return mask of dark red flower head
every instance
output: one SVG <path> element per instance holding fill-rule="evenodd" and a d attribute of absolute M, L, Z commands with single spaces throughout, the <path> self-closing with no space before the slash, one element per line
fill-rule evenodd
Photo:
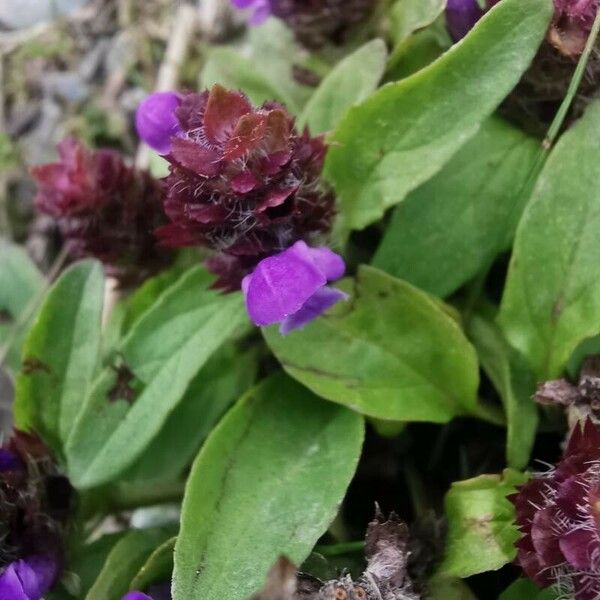
<path fill-rule="evenodd" d="M 270 101 L 255 109 L 244 94 L 216 85 L 209 91 L 184 95 L 176 112 L 182 130 L 171 141 L 170 153 L 166 157 L 171 164 L 170 174 L 166 179 L 167 196 L 165 202 L 165 210 L 172 223 L 160 229 L 157 234 L 165 244 L 172 246 L 201 245 L 220 253 L 209 265 L 223 277 L 221 283 L 226 287 L 238 287 L 242 277 L 263 258 L 286 248 L 301 239 L 309 241 L 317 234 L 330 231 L 334 211 L 333 196 L 321 188 L 320 177 L 326 149 L 321 138 L 311 138 L 307 131 L 300 135 L 294 128 L 293 119 L 282 106 Z"/>
<path fill-rule="evenodd" d="M 69 518 L 74 511 L 75 493 L 69 482 L 60 472 L 47 447 L 37 436 L 19 431 L 15 431 L 10 439 L 0 449 L 0 569 L 14 561 L 34 555 L 47 557 L 55 563 L 58 569 L 63 562 L 65 533 Z"/>
<path fill-rule="evenodd" d="M 96 257 L 106 265 L 110 274 L 118 278 L 124 286 L 140 281 L 166 264 L 171 255 L 156 243 L 153 231 L 165 222 L 162 209 L 162 192 L 160 184 L 146 172 L 128 167 L 117 152 L 105 149 L 91 152 L 74 138 L 67 138 L 58 144 L 60 161 L 31 168 L 31 173 L 38 183 L 36 202 L 38 210 L 56 219 L 71 255 L 75 257 Z"/>
<path fill-rule="evenodd" d="M 327 43 L 342 44 L 350 30 L 357 24 L 367 19 L 375 8 L 376 0 L 270 0 L 270 8 L 273 15 L 283 20 L 293 31 L 298 41 L 309 49 L 318 49 Z"/>
<path fill-rule="evenodd" d="M 552 23 L 548 33 L 548 39 L 562 54 L 572 57 L 578 57 L 583 51 L 588 37 L 591 31 L 596 14 L 600 7 L 600 0 L 554 0 L 555 11 Z"/>
<path fill-rule="evenodd" d="M 516 522 L 523 536 L 517 543 L 518 552 L 517 561 L 528 577 L 543 587 L 557 585 L 567 596 L 576 600 L 597 600 L 600 596 L 600 431 L 589 419 L 582 425 L 577 424 L 572 433 L 562 459 L 553 470 L 536 476 L 510 497 L 516 509 Z"/>

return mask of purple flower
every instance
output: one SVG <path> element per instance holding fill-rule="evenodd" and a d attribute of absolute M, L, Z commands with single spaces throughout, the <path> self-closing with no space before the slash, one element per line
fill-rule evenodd
<path fill-rule="evenodd" d="M 56 563 L 47 557 L 39 556 L 32 556 L 23 560 L 18 560 L 9 564 L 0 576 L 0 600 L 40 600 L 44 594 L 48 591 L 56 579 L 58 568 Z"/>
<path fill-rule="evenodd" d="M 181 102 L 179 94 L 173 92 L 160 92 L 149 95 L 139 106 L 136 113 L 136 127 L 139 137 L 149 146 L 162 155 L 168 154 L 171 147 L 171 139 L 181 133 L 181 128 L 175 113 Z"/>
<path fill-rule="evenodd" d="M 499 0 L 487 0 L 486 5 L 486 10 L 484 11 L 477 0 L 448 0 L 446 8 L 446 20 L 447 28 L 454 41 L 458 41 L 465 37 L 487 10 L 493 7 Z"/>
<path fill-rule="evenodd" d="M 18 470 L 23 468 L 23 463 L 15 453 L 10 450 L 6 448 L 0 448 L 0 473 L 8 472 Z"/>
<path fill-rule="evenodd" d="M 345 266 L 343 259 L 326 247 L 310 248 L 304 241 L 299 241 L 285 251 L 262 260 L 251 274 L 243 278 L 242 285 L 249 316 L 256 325 L 263 326 L 280 323 L 280 333 L 285 334 L 294 329 L 303 327 L 337 302 L 348 297 L 343 291 L 326 286 L 327 282 L 336 280 L 344 276 Z"/>
<path fill-rule="evenodd" d="M 574 58 L 578 57 L 583 51 L 588 37 L 591 31 L 596 14 L 600 6 L 600 0 L 554 0 L 554 16 L 548 32 L 548 41 L 560 51 L 563 55 Z"/>
<path fill-rule="evenodd" d="M 270 0 L 231 0 L 233 5 L 237 8 L 242 9 L 253 9 L 253 13 L 249 21 L 250 25 L 259 25 L 271 15 L 271 4 Z"/>
<path fill-rule="evenodd" d="M 170 583 L 159 584 L 150 586 L 147 594 L 137 591 L 128 592 L 121 600 L 171 600 Z"/>

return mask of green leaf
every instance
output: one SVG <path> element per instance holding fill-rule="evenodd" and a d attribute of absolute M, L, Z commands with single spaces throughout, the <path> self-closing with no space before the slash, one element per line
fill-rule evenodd
<path fill-rule="evenodd" d="M 446 422 L 455 416 L 477 412 L 478 365 L 475 351 L 464 335 L 459 325 L 443 307 L 442 303 L 407 283 L 370 267 L 361 267 L 355 281 L 347 280 L 340 286 L 351 294 L 350 302 L 340 302 L 334 309 L 305 328 L 282 337 L 275 328 L 263 329 L 268 344 L 287 372 L 322 397 L 347 406 L 363 414 L 385 420 Z"/>
<path fill-rule="evenodd" d="M 20 324 L 21 319 L 27 318 L 26 312 L 32 301 L 41 294 L 44 286 L 44 278 L 27 254 L 22 248 L 14 244 L 0 240 L 0 354 L 5 352 L 4 344 L 9 344 L 6 362 L 11 370 L 16 371 L 20 363 L 20 356 L 26 327 L 21 326 L 20 331 L 15 335 L 15 327 Z"/>
<path fill-rule="evenodd" d="M 521 578 L 514 582 L 500 595 L 498 600 L 560 600 L 565 596 L 551 587 L 542 590 L 529 579 Z"/>
<path fill-rule="evenodd" d="M 559 377 L 579 342 L 600 332 L 600 247 L 597 234 L 600 223 L 600 190 L 598 186 L 597 167 L 600 157 L 600 139 L 596 133 L 600 126 L 600 102 L 590 105 L 584 117 L 560 139 L 544 167 L 517 231 L 512 258 L 500 312 L 499 321 L 508 339 L 529 361 L 539 381 Z"/>
<path fill-rule="evenodd" d="M 435 576 L 427 582 L 427 600 L 477 600 L 475 595 L 470 590 L 466 583 L 457 578 L 439 576 Z"/>
<path fill-rule="evenodd" d="M 101 265 L 92 261 L 82 261 L 67 269 L 50 290 L 28 334 L 23 350 L 23 367 L 16 380 L 15 417 L 17 426 L 22 429 L 36 431 L 60 455 L 64 443 L 82 406 L 82 400 L 96 369 L 99 354 L 104 280 Z"/>
<path fill-rule="evenodd" d="M 86 400 L 84 409 L 66 447 L 70 479 L 77 487 L 86 488 L 110 481 L 129 467 L 140 455 L 158 433 L 183 396 L 195 375 L 217 349 L 235 334 L 246 331 L 248 324 L 242 294 L 223 295 L 208 288 L 214 279 L 200 266 L 192 269 L 165 292 L 153 306 L 135 324 L 118 351 L 125 363 L 121 370 L 109 367 L 100 374 Z M 122 391 L 123 386 L 131 385 L 137 396 L 131 405 Z"/>
<path fill-rule="evenodd" d="M 255 378 L 258 365 L 256 352 L 253 350 L 242 353 L 232 344 L 227 344 L 211 357 L 194 378 L 181 401 L 169 416 L 159 434 L 153 439 L 140 458 L 123 476 L 125 480 L 146 481 L 177 477 L 189 466 L 202 443 L 230 405 L 249 389 Z"/>
<path fill-rule="evenodd" d="M 280 89 L 256 68 L 253 62 L 230 47 L 216 47 L 211 49 L 201 75 L 201 87 L 208 88 L 217 83 L 234 90 L 240 89 L 248 96 L 253 103 L 259 105 L 268 100 L 275 100 L 288 104 L 288 99 L 284 92 Z"/>
<path fill-rule="evenodd" d="M 468 332 L 477 350 L 482 366 L 502 399 L 505 409 L 507 424 L 507 442 L 506 455 L 508 465 L 516 469 L 524 468 L 528 464 L 535 437 L 538 420 L 538 412 L 532 396 L 536 388 L 536 380 L 523 357 L 509 345 L 496 325 L 479 316 L 474 316 L 469 323 Z"/>
<path fill-rule="evenodd" d="M 176 536 L 166 541 L 152 552 L 132 581 L 130 587 L 133 590 L 145 590 L 150 584 L 162 583 L 170 581 L 173 569 L 173 554 L 176 541 Z"/>
<path fill-rule="evenodd" d="M 492 118 L 484 123 L 478 134 L 465 144 L 437 175 L 413 192 L 396 208 L 380 245 L 373 259 L 373 265 L 432 293 L 443 297 L 453 292 L 491 263 L 496 255 L 510 247 L 517 225 L 527 199 L 524 189 L 539 150 L 538 142 L 498 118 Z"/>
<path fill-rule="evenodd" d="M 352 105 L 366 99 L 375 89 L 384 72 L 387 54 L 385 43 L 381 40 L 376 39 L 369 42 L 345 58 L 337 64 L 323 80 L 306 105 L 304 110 L 298 121 L 298 128 L 303 129 L 306 125 L 313 135 L 331 130 Z"/>
<path fill-rule="evenodd" d="M 131 582 L 143 566 L 148 558 L 156 548 L 172 537 L 173 531 L 169 529 L 144 529 L 142 530 L 131 530 L 120 540 L 113 547 L 107 557 L 103 567 L 93 585 L 86 596 L 86 600 L 121 600 L 122 596 L 129 591 Z"/>
<path fill-rule="evenodd" d="M 390 11 L 390 18 L 391 24 L 390 31 L 396 44 L 399 44 L 407 39 L 414 32 L 431 24 L 441 15 L 445 8 L 446 4 L 446 0 L 397 0 Z"/>
<path fill-rule="evenodd" d="M 193 466 L 184 498 L 180 532 L 175 549 L 174 600 L 244 600 L 261 587 L 271 566 L 280 555 L 287 555 L 295 564 L 301 564 L 334 517 L 355 470 L 362 446 L 364 422 L 360 416 L 344 408 L 321 401 L 304 388 L 279 373 L 262 382 L 244 397 L 211 434 Z"/>
<path fill-rule="evenodd" d="M 504 0 L 487 13 L 463 41 L 452 48 L 434 63 L 409 78 L 383 87 L 364 102 L 349 111 L 334 133 L 326 164 L 326 176 L 334 184 L 339 198 L 342 229 L 360 229 L 378 220 L 386 209 L 398 203 L 411 191 L 432 177 L 478 129 L 479 125 L 489 116 L 514 86 L 530 63 L 545 34 L 552 12 L 552 2 L 548 0 Z"/>
<path fill-rule="evenodd" d="M 446 496 L 445 509 L 448 522 L 448 534 L 444 559 L 439 569 L 439 574 L 463 578 L 487 571 L 498 569 L 512 561 L 516 553 L 514 543 L 519 539 L 520 535 L 514 523 L 514 508 L 506 496 L 527 480 L 527 475 L 508 469 L 501 475 L 484 475 L 471 479 L 454 483 Z"/>

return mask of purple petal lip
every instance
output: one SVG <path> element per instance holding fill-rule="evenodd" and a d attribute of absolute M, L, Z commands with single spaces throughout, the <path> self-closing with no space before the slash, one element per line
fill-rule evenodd
<path fill-rule="evenodd" d="M 293 246 L 278 254 L 262 260 L 251 274 L 245 277 L 241 283 L 249 316 L 256 325 L 263 326 L 280 323 L 280 333 L 285 334 L 294 329 L 302 327 L 314 319 L 338 301 L 348 297 L 343 292 L 326 286 L 327 282 L 338 279 L 344 275 L 345 267 L 343 259 L 328 248 L 309 248 L 304 241 L 298 241 Z"/>
<path fill-rule="evenodd" d="M 0 576 L 0 600 L 40 600 L 50 588 L 56 578 L 57 566 L 55 562 L 47 557 L 33 556 L 26 559 L 16 561 L 8 565 Z"/>
<path fill-rule="evenodd" d="M 132 591 L 123 596 L 122 600 L 153 600 L 151 597 L 141 592 L 137 591 Z"/>
<path fill-rule="evenodd" d="M 139 106 L 136 113 L 136 129 L 140 138 L 149 146 L 162 155 L 169 154 L 171 145 L 171 139 L 182 132 L 181 127 L 175 113 L 180 104 L 180 96 L 174 92 L 157 92 L 147 97 Z"/>
<path fill-rule="evenodd" d="M 458 41 L 465 37 L 472 28 L 483 15 L 484 13 L 476 0 L 448 0 L 445 13 L 447 26 L 449 32 L 454 41 Z"/>

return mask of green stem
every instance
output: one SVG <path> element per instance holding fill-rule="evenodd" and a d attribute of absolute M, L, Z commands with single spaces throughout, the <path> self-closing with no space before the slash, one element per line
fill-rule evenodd
<path fill-rule="evenodd" d="M 588 64 L 589 58 L 596 42 L 600 28 L 600 9 L 597 13 L 583 52 L 580 58 L 564 98 L 554 118 L 542 143 L 542 149 L 532 170 L 528 183 L 530 183 L 536 179 L 539 174 L 554 143 L 563 125 L 568 112 L 575 97 Z"/>

